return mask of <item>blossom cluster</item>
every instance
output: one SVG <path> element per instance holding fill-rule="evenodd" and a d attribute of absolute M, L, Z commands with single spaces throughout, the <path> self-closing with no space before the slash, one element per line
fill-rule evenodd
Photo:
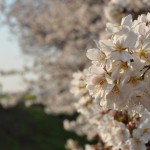
<path fill-rule="evenodd" d="M 92 61 L 92 65 L 89 69 L 89 72 L 87 76 L 87 87 L 93 97 L 98 101 L 99 101 L 101 106 L 107 108 L 117 110 L 132 110 L 132 112 L 138 112 L 144 108 L 150 109 L 149 101 L 150 91 L 149 93 L 150 82 L 149 78 L 150 76 L 149 72 L 150 64 L 150 25 L 149 27 L 150 19 L 150 12 L 146 15 L 142 15 L 138 17 L 138 19 L 133 21 L 131 14 L 123 18 L 120 26 L 115 25 L 108 22 L 106 29 L 111 35 L 109 39 L 103 40 L 98 41 L 97 44 L 98 48 L 94 49 L 89 49 L 87 52 L 87 57 Z"/>
<path fill-rule="evenodd" d="M 73 76 L 71 92 L 79 99 L 74 105 L 79 113 L 77 120 L 73 121 L 64 120 L 64 125 L 65 129 L 74 131 L 80 135 L 87 135 L 89 140 L 97 140 L 97 145 L 92 145 L 88 144 L 85 146 L 85 150 L 124 150 L 145 150 L 150 148 L 150 112 L 149 97 L 150 93 L 149 91 L 150 83 L 149 79 L 150 59 L 150 12 L 146 15 L 140 15 L 137 20 L 133 20 L 131 14 L 123 18 L 120 25 L 113 24 L 109 23 L 106 25 L 106 29 L 109 34 L 109 38 L 105 40 L 101 40 L 96 43 L 98 48 L 87 50 L 87 57 L 92 61 L 92 65 L 87 69 L 82 72 L 75 73 Z M 78 148 L 72 147 L 71 149 L 78 149 Z"/>
<path fill-rule="evenodd" d="M 89 107 L 92 102 L 93 101 L 91 95 L 90 97 L 89 92 L 87 88 L 86 89 L 86 85 L 85 81 L 86 75 L 88 72 L 89 71 L 85 69 L 83 72 L 77 72 L 73 74 L 73 79 L 71 83 L 72 86 L 70 91 L 73 95 L 74 94 L 75 97 L 79 99 L 77 100 L 79 101 L 75 102 L 75 106 L 76 108 L 79 113 L 86 113 L 87 107 Z"/>
<path fill-rule="evenodd" d="M 74 79 L 72 81 L 72 85 L 71 92 L 75 91 L 74 92 L 73 94 L 77 96 L 79 99 L 75 104 L 77 110 L 80 114 L 79 115 L 75 121 L 71 121 L 65 120 L 64 122 L 64 126 L 66 130 L 69 130 L 74 131 L 79 135 L 87 135 L 88 140 L 97 140 L 97 144 L 96 145 L 92 145 L 88 144 L 85 146 L 85 150 L 109 150 L 113 149 L 117 150 L 121 149 L 122 150 L 134 150 L 138 149 L 141 150 L 148 149 L 150 145 L 149 143 L 150 141 L 150 113 L 146 110 L 141 114 L 143 115 L 137 114 L 137 113 L 133 115 L 129 114 L 127 110 L 125 111 L 118 111 L 109 109 L 105 109 L 99 106 L 95 100 L 95 99 L 91 98 L 90 102 L 90 104 L 88 100 L 88 106 L 86 103 L 82 103 L 82 99 L 85 95 L 85 97 L 89 96 L 90 97 L 89 93 L 86 88 L 85 73 L 87 73 L 87 69 L 82 72 L 78 72 L 73 74 Z M 83 150 L 81 146 L 79 146 L 75 141 L 75 144 L 72 140 L 68 140 L 66 147 L 67 149 L 72 150 Z"/>

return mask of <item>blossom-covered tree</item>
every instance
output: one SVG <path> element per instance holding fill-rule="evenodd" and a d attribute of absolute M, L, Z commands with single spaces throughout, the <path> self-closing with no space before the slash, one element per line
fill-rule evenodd
<path fill-rule="evenodd" d="M 103 150 L 107 149 L 124 150 L 147 150 L 150 146 L 150 107 L 149 103 L 150 73 L 150 54 L 149 47 L 150 49 L 150 13 L 140 15 L 136 20 L 133 20 L 131 14 L 123 18 L 119 26 L 109 23 L 106 25 L 106 29 L 110 34 L 108 39 L 98 41 L 97 43 L 98 49 L 89 49 L 87 52 L 87 56 L 92 62 L 92 66 L 82 72 L 75 73 L 73 76 L 71 92 L 78 98 L 77 102 L 75 104 L 77 110 L 80 114 L 76 120 L 70 122 L 67 120 L 64 121 L 64 125 L 65 129 L 74 131 L 80 135 L 87 135 L 89 140 L 97 139 L 97 145 L 86 145 L 85 150 Z M 80 147 L 76 149 L 82 149 Z"/>

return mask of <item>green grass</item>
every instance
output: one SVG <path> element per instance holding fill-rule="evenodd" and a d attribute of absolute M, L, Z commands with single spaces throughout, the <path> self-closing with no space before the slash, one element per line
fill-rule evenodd
<path fill-rule="evenodd" d="M 66 141 L 68 138 L 72 138 L 78 140 L 83 144 L 86 140 L 77 136 L 73 133 L 69 132 L 67 132 L 63 129 L 63 125 L 62 122 L 65 117 L 66 119 L 66 116 L 58 116 L 46 115 L 40 107 L 36 107 L 26 108 L 22 106 L 19 106 L 14 108 L 8 109 L 4 109 L 0 108 L 0 149 L 3 150 L 64 150 L 64 145 Z"/>

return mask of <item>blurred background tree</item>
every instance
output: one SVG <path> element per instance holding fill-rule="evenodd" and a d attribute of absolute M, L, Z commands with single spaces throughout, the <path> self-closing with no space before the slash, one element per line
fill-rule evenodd
<path fill-rule="evenodd" d="M 72 113 L 74 112 L 74 108 L 72 96 L 68 92 L 69 90 L 70 80 L 73 72 L 77 70 L 81 70 L 88 65 L 86 56 L 85 55 L 87 49 L 93 47 L 95 44 L 94 40 L 99 39 L 99 34 L 104 28 L 103 19 L 102 21 L 103 11 L 102 7 L 104 3 L 103 0 L 83 0 L 79 1 L 65 0 L 50 0 L 52 1 L 44 0 L 43 1 L 37 0 L 15 0 L 11 5 L 7 6 L 6 16 L 6 22 L 10 25 L 10 29 L 16 34 L 20 42 L 21 47 L 24 53 L 29 54 L 33 56 L 35 60 L 34 67 L 26 70 L 31 70 L 37 73 L 37 71 L 40 75 L 38 82 L 32 82 L 29 91 L 34 93 L 41 93 L 44 97 L 44 101 L 42 98 L 42 102 L 46 107 L 47 112 L 63 113 L 67 112 Z"/>

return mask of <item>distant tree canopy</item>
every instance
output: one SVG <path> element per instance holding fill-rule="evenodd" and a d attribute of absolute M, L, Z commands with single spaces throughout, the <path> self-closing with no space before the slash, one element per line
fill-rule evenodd
<path fill-rule="evenodd" d="M 13 30 L 17 31 L 19 34 L 21 44 L 23 49 L 31 52 L 31 48 L 28 47 L 37 48 L 44 48 L 55 47 L 60 50 L 70 49 L 70 51 L 77 50 L 79 51 L 87 49 L 90 45 L 91 47 L 93 39 L 98 39 L 99 33 L 103 26 L 101 18 L 102 14 L 102 6 L 103 0 L 82 0 L 78 1 L 68 0 L 41 0 L 43 1 L 37 0 L 16 0 L 11 6 L 8 13 L 7 12 L 8 21 L 11 26 Z"/>

